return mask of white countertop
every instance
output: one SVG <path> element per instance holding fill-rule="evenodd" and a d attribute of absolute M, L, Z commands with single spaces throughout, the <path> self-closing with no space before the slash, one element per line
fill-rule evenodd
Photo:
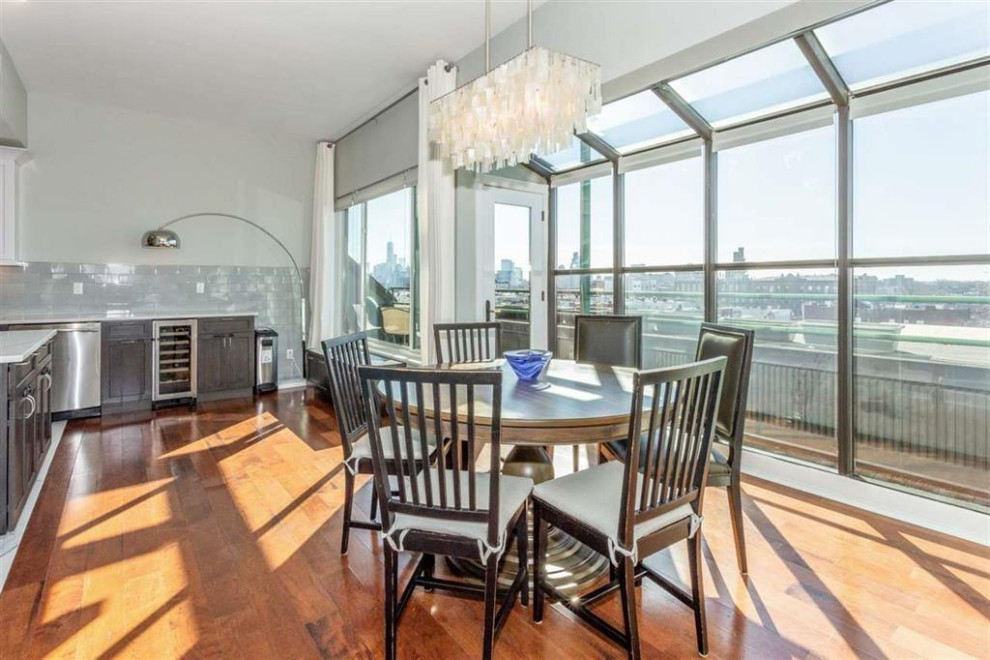
<path fill-rule="evenodd" d="M 38 317 L 18 318 L 0 318 L 0 325 L 75 323 L 136 320 L 156 320 L 187 319 L 259 316 L 259 312 L 237 311 L 231 312 L 199 312 L 177 313 L 168 312 L 158 313 L 151 312 L 145 313 L 129 313 L 113 312 L 103 315 L 54 316 L 45 318 Z"/>
<path fill-rule="evenodd" d="M 56 330 L 29 330 L 27 331 L 12 331 L 0 332 L 0 364 L 23 362 L 39 348 L 56 335 Z"/>

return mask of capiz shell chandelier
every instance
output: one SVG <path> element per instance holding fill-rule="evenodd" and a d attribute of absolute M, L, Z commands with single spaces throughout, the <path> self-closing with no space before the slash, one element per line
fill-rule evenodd
<path fill-rule="evenodd" d="M 442 159 L 448 160 L 454 168 L 465 168 L 480 172 L 486 172 L 528 161 L 532 153 L 550 153 L 569 146 L 575 133 L 587 131 L 587 120 L 601 111 L 601 71 L 598 65 L 545 48 L 532 46 L 492 71 L 489 66 L 490 0 L 486 4 L 486 74 L 430 103 L 430 139 Z M 530 5 L 529 10 L 529 39 L 531 44 L 532 26 Z"/>

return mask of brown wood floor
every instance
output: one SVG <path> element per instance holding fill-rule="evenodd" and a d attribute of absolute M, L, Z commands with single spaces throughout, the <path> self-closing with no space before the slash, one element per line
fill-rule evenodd
<path fill-rule="evenodd" d="M 0 602 L 0 657 L 156 658 L 218 656 L 258 658 L 382 656 L 382 555 L 379 534 L 355 529 L 348 557 L 338 556 L 343 480 L 339 441 L 329 407 L 298 391 L 249 400 L 202 405 L 195 415 L 186 410 L 72 423 L 67 429 Z M 748 580 L 738 575 L 723 493 L 710 490 L 705 514 L 707 604 L 713 658 L 852 657 L 990 657 L 990 559 L 987 549 L 751 479 L 746 481 L 745 509 L 751 572 Z M 402 657 L 475 657 L 480 654 L 481 603 L 418 592 L 400 624 L 399 644 Z M 555 605 L 539 627 L 518 604 L 495 647 L 498 657 L 596 658 L 621 656 L 618 650 Z M 696 657 L 691 611 L 647 581 L 639 597 L 645 657 Z M 654 559 L 666 572 L 685 576 L 682 552 Z M 601 604 L 603 615 L 620 620 L 616 600 Z M 359 515 L 368 515 L 368 487 L 358 497 Z"/>

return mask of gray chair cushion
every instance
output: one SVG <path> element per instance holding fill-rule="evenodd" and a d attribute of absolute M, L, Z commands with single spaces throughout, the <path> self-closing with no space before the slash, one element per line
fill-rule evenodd
<path fill-rule="evenodd" d="M 722 334 L 709 328 L 703 328 L 700 334 L 696 355 L 696 360 L 704 360 L 716 357 L 726 357 L 728 361 L 723 374 L 722 391 L 716 418 L 716 433 L 723 437 L 732 438 L 735 433 L 735 429 L 739 391 L 743 385 L 742 380 L 745 364 L 744 360 L 746 351 L 747 340 L 744 335 Z"/>
<path fill-rule="evenodd" d="M 621 317 L 607 316 L 601 317 L 579 316 L 575 320 L 575 358 L 578 362 L 606 364 L 616 366 L 639 368 L 641 364 L 641 349 L 642 321 L 641 317 Z"/>
<path fill-rule="evenodd" d="M 623 492 L 624 463 L 610 462 L 589 469 L 574 473 L 537 485 L 533 492 L 533 498 L 547 504 L 587 526 L 591 527 L 606 537 L 618 542 L 621 500 Z M 692 516 L 693 510 L 690 504 L 684 504 L 666 513 L 636 525 L 634 529 L 634 536 L 636 540 Z M 644 482 L 640 478 L 637 485 L 640 493 Z"/>
<path fill-rule="evenodd" d="M 393 538 L 404 530 L 412 530 L 450 535 L 487 542 L 487 523 L 455 521 L 408 514 L 396 514 L 389 533 Z M 502 475 L 499 482 L 498 525 L 499 530 L 505 530 L 515 515 L 525 503 L 533 489 L 533 481 L 527 478 Z M 479 472 L 476 476 L 476 504 L 479 509 L 487 509 L 489 505 L 490 474 Z M 454 471 L 445 470 L 448 504 L 453 501 L 453 487 Z M 466 506 L 469 474 L 460 471 L 462 502 Z M 432 488 L 435 504 L 439 503 L 439 483 L 433 470 Z M 421 473 L 418 478 L 423 485 L 426 477 Z M 421 484 L 420 493 L 425 492 L 425 487 Z"/>

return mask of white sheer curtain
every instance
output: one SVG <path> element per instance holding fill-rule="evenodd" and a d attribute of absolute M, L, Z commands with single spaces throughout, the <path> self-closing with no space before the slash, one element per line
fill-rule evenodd
<path fill-rule="evenodd" d="M 336 293 L 338 284 L 336 270 L 337 266 L 335 233 L 334 161 L 335 146 L 328 142 L 318 142 L 316 152 L 311 257 L 310 290 L 311 312 L 308 333 L 308 346 L 313 350 L 320 350 L 320 342 L 335 335 L 336 331 L 335 323 L 337 316 L 334 312 L 339 297 Z"/>
<path fill-rule="evenodd" d="M 451 322 L 455 320 L 455 181 L 454 172 L 448 163 L 434 158 L 428 135 L 430 102 L 454 90 L 456 86 L 456 69 L 439 59 L 419 81 L 419 143 L 417 207 L 420 247 L 420 315 L 421 351 L 423 363 L 434 363 L 433 328 L 434 323 Z"/>

